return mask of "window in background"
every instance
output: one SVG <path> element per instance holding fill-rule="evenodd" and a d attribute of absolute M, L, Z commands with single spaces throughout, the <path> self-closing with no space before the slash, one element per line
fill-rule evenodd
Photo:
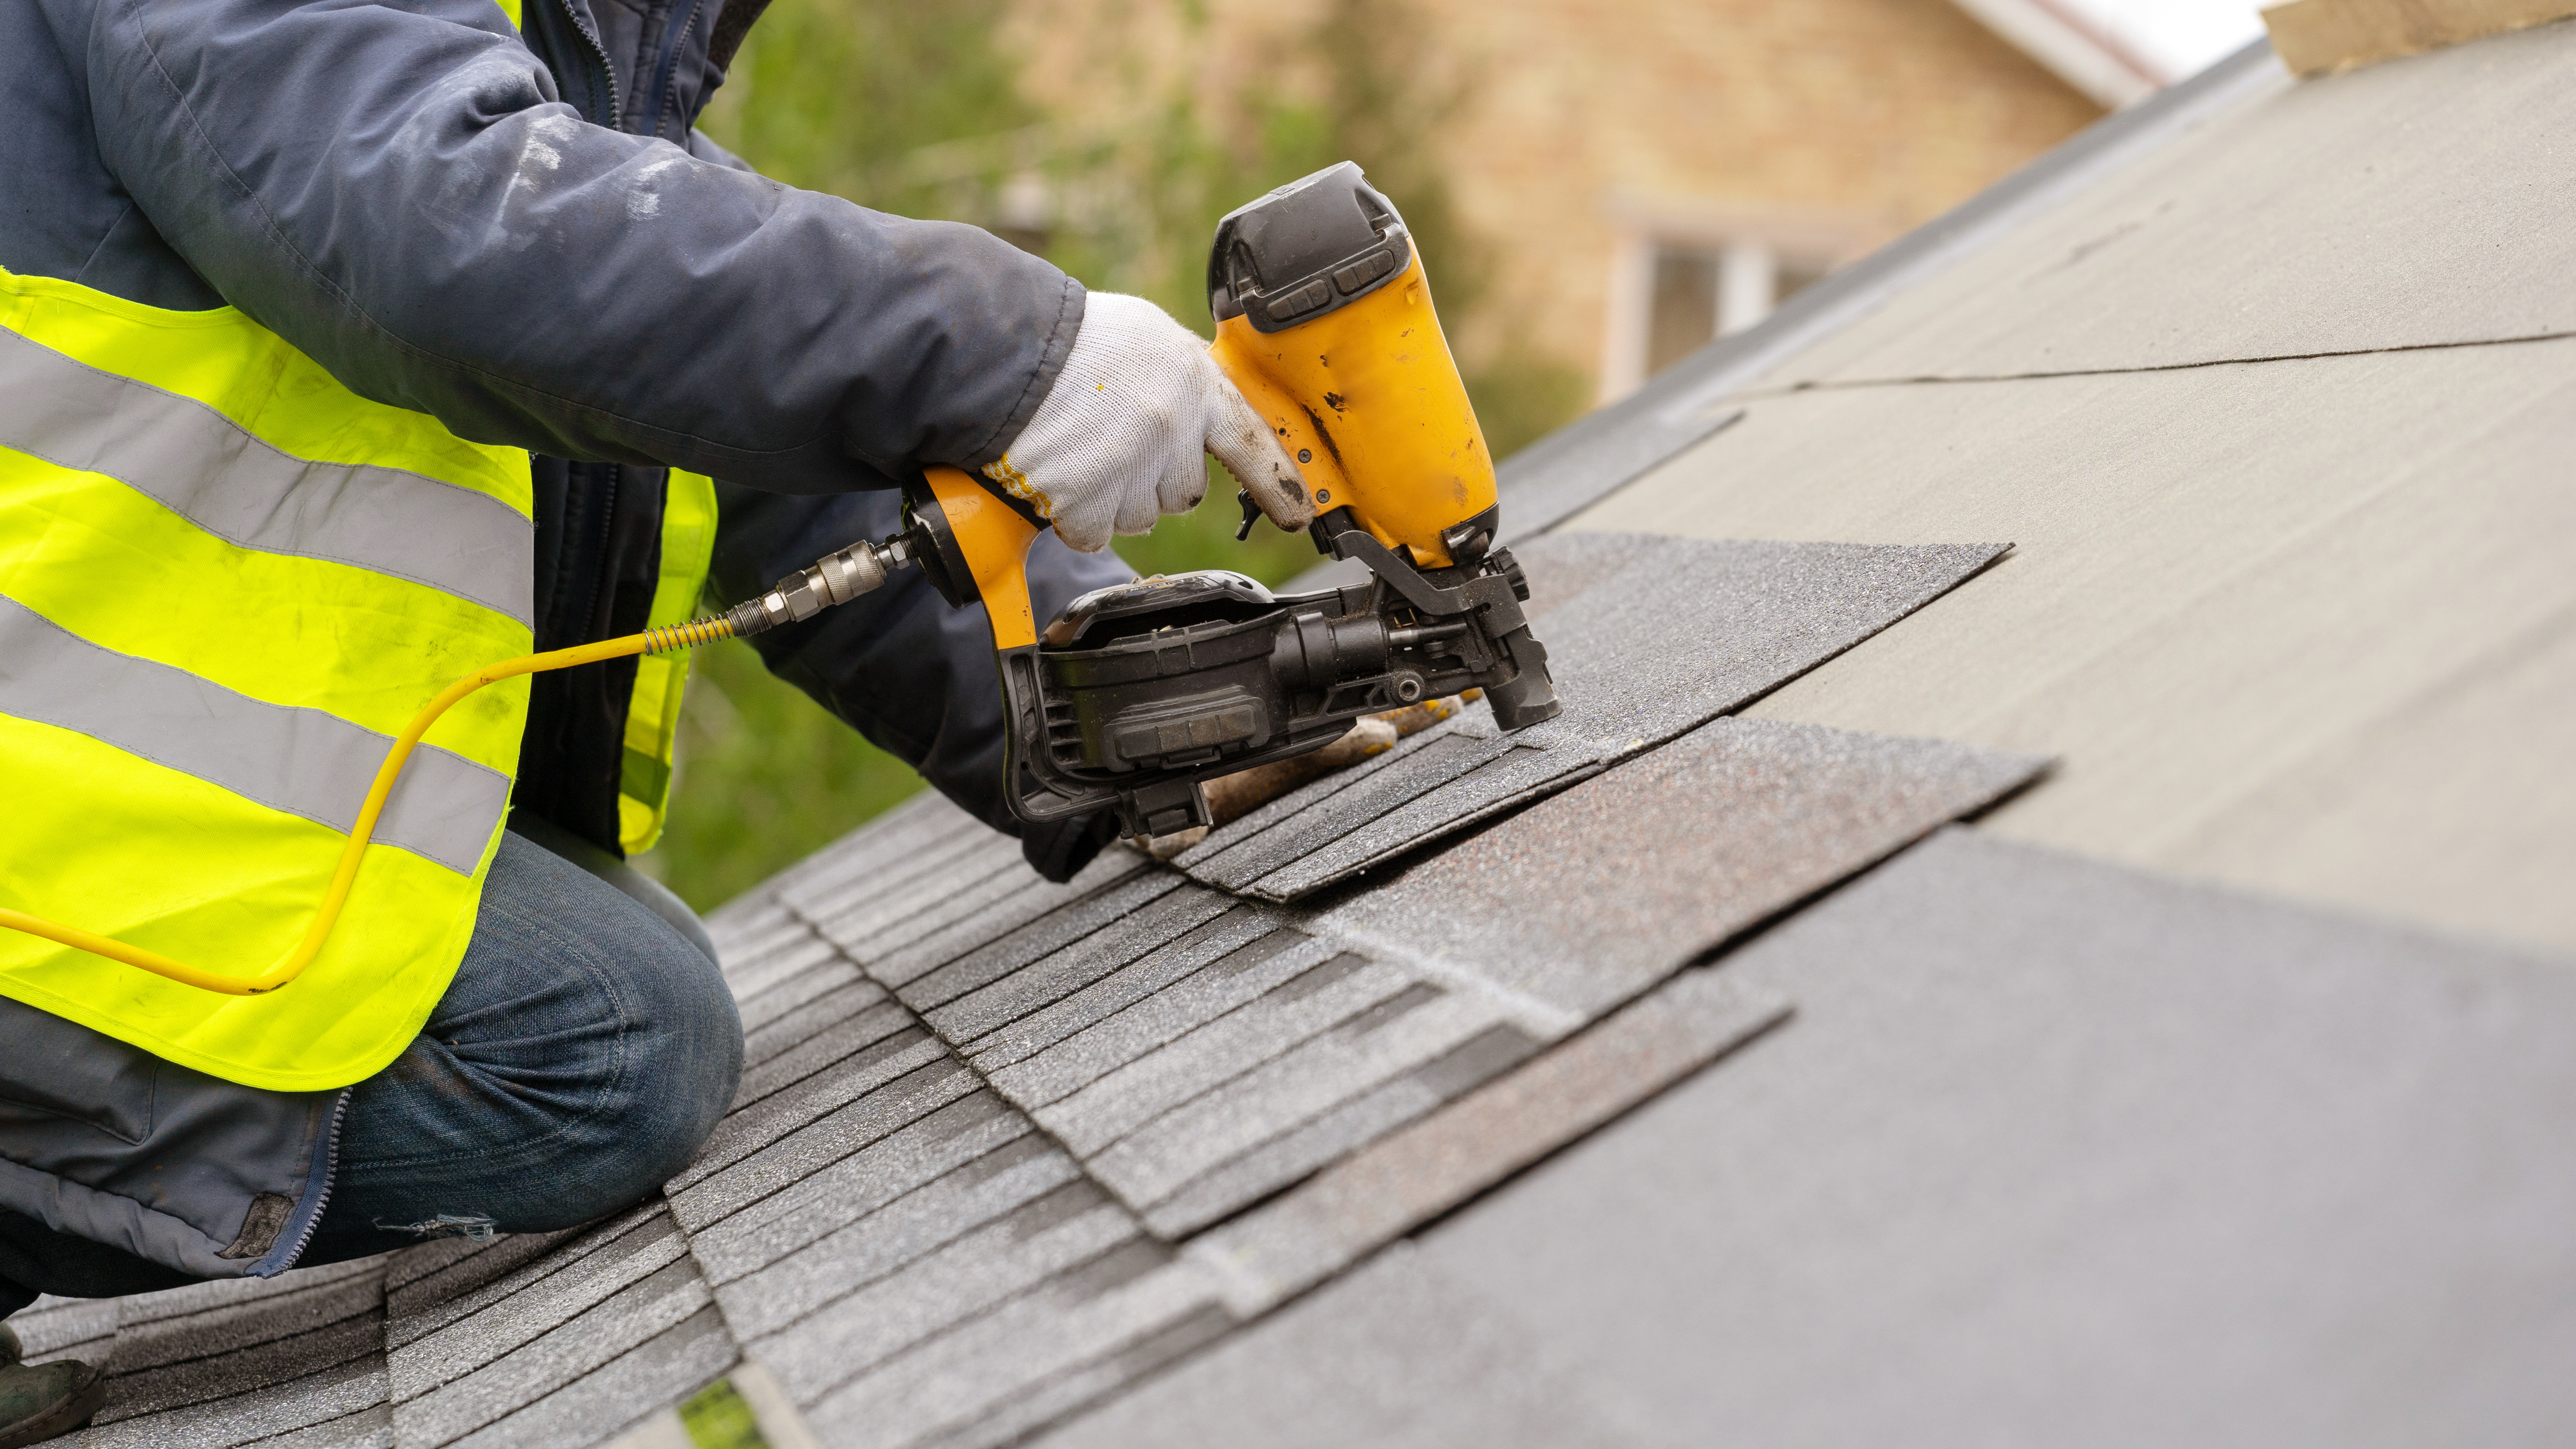
<path fill-rule="evenodd" d="M 1762 243 L 1738 242 L 1715 247 L 1653 243 L 1652 248 L 1652 286 L 1643 338 L 1643 359 L 1635 378 L 1640 383 L 1714 339 L 1754 325 L 1792 296 L 1821 277 L 1827 269 L 1823 262 L 1784 254 Z"/>

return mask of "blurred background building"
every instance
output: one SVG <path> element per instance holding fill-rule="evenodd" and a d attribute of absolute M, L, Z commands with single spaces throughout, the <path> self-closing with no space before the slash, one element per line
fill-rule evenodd
<path fill-rule="evenodd" d="M 974 222 L 1051 259 L 1093 287 L 1150 295 L 1204 332 L 1204 248 L 1219 215 L 1266 189 L 1343 158 L 1357 160 L 1403 211 L 1420 244 L 1493 452 L 1501 457 L 1724 334 L 1753 324 L 1806 284 L 1968 197 L 2105 113 L 2170 81 L 2186 64 L 2103 0 L 1182 0 L 775 0 L 746 44 L 702 126 L 767 174 L 893 212 Z M 713 905 L 910 792 L 913 776 L 777 682 L 738 643 L 700 652 L 673 828 L 647 863 L 702 907 Z M 1142 572 L 1225 565 L 1278 582 L 1313 560 L 1305 540 L 1263 531 L 1250 548 L 1233 544 L 1231 508 L 1208 508 L 1120 548 Z"/>

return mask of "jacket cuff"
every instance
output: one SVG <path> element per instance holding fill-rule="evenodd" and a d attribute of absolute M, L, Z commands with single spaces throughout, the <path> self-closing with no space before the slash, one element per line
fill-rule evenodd
<path fill-rule="evenodd" d="M 1064 277 L 1058 314 L 1043 347 L 1039 362 L 1008 414 L 961 466 L 971 472 L 979 472 L 988 464 L 1001 459 L 1035 415 L 1063 369 L 1085 315 L 1087 291 L 1069 275 Z"/>

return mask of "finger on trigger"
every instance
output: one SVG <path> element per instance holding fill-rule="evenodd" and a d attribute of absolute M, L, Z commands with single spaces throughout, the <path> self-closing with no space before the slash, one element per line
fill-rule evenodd
<path fill-rule="evenodd" d="M 1300 471 L 1259 415 L 1229 381 L 1219 378 L 1223 406 L 1211 426 L 1207 446 L 1246 489 L 1263 512 L 1282 528 L 1296 530 L 1312 522 L 1313 506 Z"/>

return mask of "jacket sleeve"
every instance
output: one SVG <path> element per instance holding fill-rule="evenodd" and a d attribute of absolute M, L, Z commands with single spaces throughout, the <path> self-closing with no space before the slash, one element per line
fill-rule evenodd
<path fill-rule="evenodd" d="M 1034 831 L 1012 816 L 1003 796 L 1002 704 L 986 615 L 980 606 L 950 609 L 916 569 L 905 569 L 876 592 L 750 639 L 769 667 L 881 747 L 910 763 L 947 796 L 1000 831 L 1021 837 L 1032 864 L 1058 881 L 1080 868 L 1110 836 L 1108 819 L 1089 817 Z M 728 606 L 768 588 L 777 578 L 860 539 L 882 539 L 900 527 L 901 498 L 891 491 L 788 498 L 718 482 L 719 526 L 709 582 L 718 602 Z M 1135 573 L 1111 552 L 1079 555 L 1049 532 L 1031 550 L 1028 574 L 1036 617 L 1048 619 L 1081 593 L 1131 580 Z"/>
<path fill-rule="evenodd" d="M 900 219 L 758 177 L 706 142 L 683 147 L 586 123 L 489 0 L 99 0 L 85 63 L 102 154 L 145 216 L 222 297 L 304 350 L 360 395 L 433 414 L 461 436 L 575 459 L 677 465 L 771 491 L 813 494 L 884 486 L 910 462 L 975 467 L 995 459 L 1038 407 L 1081 323 L 1083 290 L 1055 268 L 971 226 Z"/>

